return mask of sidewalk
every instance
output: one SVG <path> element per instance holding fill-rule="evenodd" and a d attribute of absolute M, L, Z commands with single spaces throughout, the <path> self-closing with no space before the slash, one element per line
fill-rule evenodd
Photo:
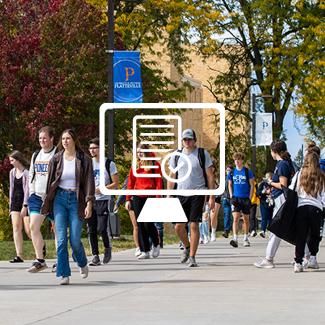
<path fill-rule="evenodd" d="M 305 324 L 309 321 L 313 324 L 325 324 L 325 255 L 324 240 L 318 259 L 320 263 L 320 270 L 294 274 L 290 263 L 293 257 L 294 247 L 282 242 L 278 254 L 276 268 L 268 270 L 256 268 L 251 264 L 264 254 L 267 241 L 260 238 L 252 238 L 252 247 L 230 248 L 229 240 L 221 239 L 207 245 L 200 245 L 197 260 L 201 267 L 191 269 L 179 263 L 179 250 L 177 245 L 163 248 L 160 258 L 140 261 L 135 259 L 133 250 L 113 254 L 113 261 L 107 265 L 90 268 L 89 278 L 81 280 L 78 270 L 73 263 L 73 272 L 69 286 L 58 286 L 56 277 L 49 269 L 37 274 L 30 274 L 25 271 L 29 263 L 14 265 L 4 261 L 0 263 L 0 324 L 97 324 L 187 324 L 241 324 Z M 48 260 L 48 266 L 53 264 Z"/>

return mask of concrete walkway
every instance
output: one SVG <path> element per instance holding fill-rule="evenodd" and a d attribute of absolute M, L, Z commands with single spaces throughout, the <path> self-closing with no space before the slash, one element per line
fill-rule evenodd
<path fill-rule="evenodd" d="M 141 261 L 135 259 L 133 250 L 113 254 L 113 261 L 106 266 L 92 267 L 88 278 L 84 280 L 80 278 L 78 270 L 73 263 L 73 272 L 69 286 L 58 286 L 56 277 L 49 269 L 37 274 L 29 274 L 25 270 L 29 263 L 14 265 L 7 262 L 0 262 L 0 324 L 61 324 L 142 324 L 234 324 L 238 325 L 251 324 L 325 324 L 325 250 L 322 246 L 319 256 L 320 270 L 294 274 L 290 264 L 294 251 L 292 246 L 282 243 L 278 253 L 276 268 L 268 270 L 258 269 L 251 265 L 265 252 L 266 240 L 253 238 L 249 248 L 240 247 L 236 249 L 229 246 L 229 240 L 219 238 L 216 242 L 200 246 L 197 258 L 200 268 L 188 268 L 178 262 L 180 250 L 176 245 L 164 248 L 159 258 Z"/>

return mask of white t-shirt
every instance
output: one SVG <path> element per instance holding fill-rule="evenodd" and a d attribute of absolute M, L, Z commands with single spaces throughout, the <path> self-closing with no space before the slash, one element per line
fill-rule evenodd
<path fill-rule="evenodd" d="M 29 172 L 29 185 L 30 195 L 35 194 L 41 197 L 45 196 L 48 176 L 48 168 L 49 162 L 56 152 L 55 147 L 50 152 L 46 152 L 42 148 L 37 155 L 34 164 L 33 162 L 33 158 L 32 156 Z M 33 178 L 35 171 L 35 175 L 34 180 Z"/>
<path fill-rule="evenodd" d="M 63 161 L 63 169 L 59 184 L 59 188 L 60 187 L 67 190 L 76 190 L 76 161 L 75 157 L 73 160 L 68 160 L 64 158 Z"/>
<path fill-rule="evenodd" d="M 289 187 L 290 189 L 294 189 L 294 187 L 297 177 L 298 177 L 296 188 L 296 190 L 298 194 L 298 207 L 306 205 L 311 205 L 316 207 L 322 210 L 325 206 L 325 193 L 324 189 L 323 192 L 319 193 L 318 194 L 316 198 L 312 196 L 307 194 L 303 189 L 300 189 L 300 172 L 297 172 L 294 176 Z"/>
<path fill-rule="evenodd" d="M 187 154 L 183 148 L 182 153 L 186 155 L 189 159 L 191 163 L 192 170 L 188 178 L 181 182 L 177 183 L 177 189 L 206 189 L 205 180 L 202 167 L 201 168 L 200 162 L 198 158 L 198 148 L 196 148 L 191 152 Z M 178 180 L 185 176 L 188 170 L 188 166 L 186 160 L 180 156 L 177 163 L 177 167 L 178 166 L 184 165 L 178 170 Z M 205 159 L 205 168 L 212 166 L 212 161 L 208 152 L 204 149 Z M 176 166 L 174 156 L 169 161 L 169 166 L 174 169 Z"/>
<path fill-rule="evenodd" d="M 97 159 L 93 158 L 92 159 L 94 176 L 95 184 L 96 189 L 98 186 L 99 188 L 100 180 L 100 163 L 95 160 Z M 111 176 L 117 174 L 117 169 L 115 164 L 112 160 L 110 163 L 110 172 Z M 112 196 L 100 194 L 95 194 L 95 199 L 98 200 L 109 200 L 111 197 Z M 109 185 L 110 183 L 110 181 L 108 173 L 106 169 L 106 167 L 104 172 L 105 178 L 105 185 Z M 106 157 L 105 160 L 106 162 Z"/>

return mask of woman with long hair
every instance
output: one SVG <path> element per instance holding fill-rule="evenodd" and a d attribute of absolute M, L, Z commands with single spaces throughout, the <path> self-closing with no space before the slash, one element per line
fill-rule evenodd
<path fill-rule="evenodd" d="M 15 243 L 16 255 L 9 263 L 19 263 L 23 262 L 22 256 L 23 252 L 23 235 L 22 231 L 24 226 L 26 235 L 31 239 L 31 234 L 29 224 L 28 208 L 29 186 L 29 164 L 21 152 L 14 150 L 9 156 L 10 164 L 14 167 L 10 170 L 9 179 L 10 186 L 9 189 L 9 198 L 10 214 L 12 223 L 14 243 Z"/>
<path fill-rule="evenodd" d="M 57 277 L 61 277 L 60 284 L 65 285 L 69 284 L 69 278 L 71 274 L 69 263 L 67 230 L 69 226 L 69 233 L 73 259 L 77 262 L 80 270 L 80 274 L 82 278 L 87 278 L 88 272 L 87 260 L 84 248 L 81 241 L 81 236 L 83 224 L 83 220 L 91 217 L 94 198 L 95 188 L 93 173 L 92 160 L 82 149 L 76 134 L 72 129 L 66 129 L 61 135 L 58 147 L 59 151 L 51 160 L 49 164 L 48 177 L 46 196 L 42 209 L 42 213 L 46 214 L 53 211 L 57 236 L 57 264 L 56 273 Z"/>
<path fill-rule="evenodd" d="M 302 264 L 305 251 L 305 246 L 307 242 L 310 253 L 310 257 L 306 266 L 310 268 L 317 269 L 319 268 L 316 257 L 319 249 L 320 235 L 323 224 L 323 210 L 325 207 L 325 176 L 320 167 L 318 154 L 311 151 L 305 155 L 303 165 L 300 172 L 295 175 L 290 186 L 292 190 L 297 180 L 296 189 L 298 196 L 298 207 L 296 217 L 296 239 L 294 273 L 303 272 L 303 266 Z"/>
<path fill-rule="evenodd" d="M 132 189 L 143 190 L 156 189 L 158 190 L 163 188 L 162 174 L 160 165 L 157 161 L 149 159 L 154 157 L 149 151 L 149 146 L 141 144 L 137 149 L 137 168 L 134 172 L 132 166 L 129 173 L 127 189 Z M 153 245 L 152 256 L 154 258 L 158 257 L 160 253 L 159 238 L 157 228 L 153 222 L 146 222 L 142 223 L 138 223 L 138 230 L 139 242 L 141 253 L 138 257 L 138 259 L 145 259 L 150 258 L 150 238 Z M 132 198 L 134 212 L 137 220 L 145 203 L 148 197 L 146 196 L 134 195 Z M 149 174 L 153 173 L 161 175 L 159 177 L 136 177 L 134 173 L 141 174 Z M 125 206 L 129 212 L 131 208 L 131 196 L 127 196 Z"/>
<path fill-rule="evenodd" d="M 291 179 L 294 174 L 294 169 L 289 152 L 287 151 L 287 147 L 285 142 L 281 140 L 277 140 L 272 142 L 270 146 L 272 158 L 277 161 L 275 169 L 272 178 L 268 180 L 268 183 L 271 188 L 271 194 L 274 201 L 273 216 L 274 217 L 281 206 L 285 201 L 282 186 L 288 187 Z M 270 235 L 266 250 L 266 256 L 260 261 L 253 264 L 259 268 L 274 268 L 273 260 L 275 256 L 281 241 L 282 240 L 271 232 Z"/>

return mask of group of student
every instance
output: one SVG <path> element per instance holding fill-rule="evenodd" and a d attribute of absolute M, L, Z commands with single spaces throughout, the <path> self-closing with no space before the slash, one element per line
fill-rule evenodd
<path fill-rule="evenodd" d="M 46 247 L 40 229 L 45 217 L 50 218 L 55 230 L 57 253 L 56 274 L 62 285 L 68 284 L 71 275 L 68 252 L 68 227 L 73 259 L 77 262 L 82 279 L 88 276 L 88 263 L 81 240 L 81 234 L 84 220 L 87 221 L 89 239 L 93 257 L 90 264 L 95 266 L 101 264 L 98 247 L 98 233 L 101 235 L 105 249 L 102 263 L 108 263 L 111 258 L 111 246 L 107 230 L 109 211 L 116 209 L 120 203 L 115 204 L 110 196 L 102 194 L 99 188 L 99 138 L 92 139 L 89 143 L 90 156 L 83 151 L 76 134 L 72 129 L 63 130 L 58 145 L 54 146 L 54 130 L 46 125 L 39 132 L 39 142 L 41 149 L 33 154 L 30 165 L 19 151 L 14 151 L 10 156 L 10 161 L 14 168 L 10 172 L 10 210 L 17 256 L 11 262 L 15 263 L 22 262 L 22 230 L 23 224 L 27 234 L 32 240 L 35 250 L 36 259 L 28 270 L 30 272 L 39 272 L 47 267 L 45 260 Z M 317 267 L 316 257 L 320 240 L 320 232 L 323 220 L 323 210 L 325 206 L 325 176 L 320 167 L 320 149 L 314 144 L 309 146 L 300 172 L 295 174 L 292 162 L 284 141 L 278 140 L 271 143 L 271 155 L 277 162 L 274 173 L 269 175 L 259 189 L 261 198 L 269 207 L 273 206 L 273 216 L 284 201 L 282 186 L 289 186 L 294 176 L 298 180 L 296 186 L 299 197 L 297 220 L 299 220 L 299 239 L 296 246 L 295 270 L 301 270 L 302 256 L 302 247 L 306 242 L 310 253 L 309 265 Z M 253 174 L 250 169 L 244 166 L 244 154 L 235 152 L 234 157 L 235 168 L 227 167 L 227 185 L 226 194 L 220 198 L 213 195 L 206 197 L 197 195 L 187 196 L 177 196 L 188 219 L 188 223 L 175 223 L 175 230 L 183 246 L 179 262 L 188 263 L 189 267 L 197 267 L 196 256 L 200 237 L 199 224 L 202 220 L 202 212 L 205 206 L 207 211 L 213 211 L 215 218 L 212 223 L 212 239 L 215 239 L 217 213 L 221 203 L 225 213 L 225 227 L 224 238 L 229 236 L 231 224 L 231 211 L 233 216 L 231 246 L 238 247 L 238 226 L 240 218 L 243 218 L 243 247 L 251 246 L 248 238 L 250 227 L 249 218 L 255 186 Z M 177 189 L 184 190 L 215 189 L 216 184 L 212 160 L 207 150 L 197 147 L 197 138 L 194 129 L 187 129 L 182 132 L 182 155 L 175 155 L 169 160 L 170 171 L 167 189 L 174 189 L 176 178 L 185 179 L 177 184 Z M 148 197 L 140 195 L 127 195 L 125 199 L 125 207 L 129 212 L 134 228 L 134 240 L 137 248 L 135 254 L 140 259 L 155 258 L 159 256 L 163 238 L 153 222 L 138 223 L 137 220 Z M 157 190 L 164 188 L 160 164 L 146 145 L 142 144 L 137 149 L 137 165 L 135 170 L 131 167 L 124 185 L 126 189 Z M 266 257 L 254 265 L 260 268 L 274 268 L 273 260 L 281 240 L 271 233 L 267 247 Z M 117 168 L 113 161 L 105 160 L 105 186 L 109 189 L 116 189 L 119 183 Z M 263 226 L 264 235 L 271 214 L 268 210 Z M 145 177 L 154 169 L 161 177 Z M 191 163 L 191 175 L 186 178 L 188 170 L 187 161 Z"/>

